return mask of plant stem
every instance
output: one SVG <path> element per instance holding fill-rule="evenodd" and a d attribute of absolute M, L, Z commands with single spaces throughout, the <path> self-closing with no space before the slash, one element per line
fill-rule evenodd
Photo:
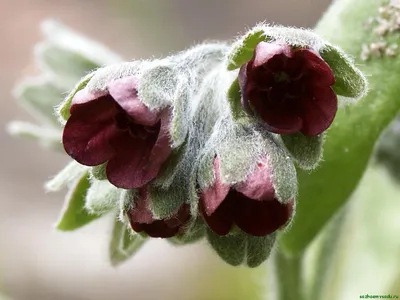
<path fill-rule="evenodd" d="M 275 266 L 275 270 L 277 278 L 278 295 L 277 299 L 282 300 L 303 300 L 302 281 L 302 261 L 303 255 L 289 256 L 281 251 L 277 251 L 274 258 Z"/>

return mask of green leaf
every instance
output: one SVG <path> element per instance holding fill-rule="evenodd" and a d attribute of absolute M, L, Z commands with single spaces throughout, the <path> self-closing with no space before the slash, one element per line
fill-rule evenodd
<path fill-rule="evenodd" d="M 55 150 L 59 150 L 63 151 L 63 147 L 61 141 L 61 131 L 53 128 L 41 126 L 36 125 L 28 122 L 18 121 L 13 121 L 8 124 L 7 129 L 8 133 L 13 136 L 17 136 L 32 139 L 37 141 L 43 146 L 51 148 Z"/>
<path fill-rule="evenodd" d="M 184 183 L 186 180 L 182 181 L 178 181 L 174 182 L 171 186 L 166 189 L 159 187 L 154 186 L 150 186 L 148 192 L 149 192 L 150 208 L 155 217 L 160 219 L 167 218 L 171 217 L 180 207 L 184 203 L 187 198 L 187 191 L 184 184 L 179 184 L 182 182 Z"/>
<path fill-rule="evenodd" d="M 246 113 L 243 109 L 241 102 L 241 91 L 238 80 L 237 77 L 230 87 L 227 94 L 228 99 L 231 109 L 232 114 L 235 119 L 238 119 L 242 117 L 246 117 Z"/>
<path fill-rule="evenodd" d="M 107 181 L 105 180 L 100 181 L 98 180 L 92 180 L 92 183 L 87 193 L 85 202 L 85 206 L 88 211 L 92 214 L 101 215 L 119 207 L 121 194 L 123 190 L 116 187 Z"/>
<path fill-rule="evenodd" d="M 299 190 L 299 196 L 295 219 L 293 225 L 282 238 L 282 248 L 292 253 L 297 253 L 305 249 L 331 217 L 344 205 L 357 186 L 366 168 L 374 148 L 375 144 L 381 133 L 396 116 L 400 108 L 400 88 L 398 77 L 400 70 L 400 60 L 387 57 L 363 62 L 362 71 L 370 76 L 370 92 L 363 100 L 339 110 L 324 145 L 324 160 L 313 173 L 298 170 Z M 340 0 L 335 2 L 325 15 L 317 27 L 317 31 L 327 37 L 330 42 L 340 45 L 346 52 L 358 57 L 361 52 L 362 44 L 367 43 L 374 39 L 372 31 L 363 29 L 364 21 L 378 15 L 379 1 L 351 0 Z"/>
<path fill-rule="evenodd" d="M 37 60 L 44 71 L 48 72 L 50 74 L 55 78 L 58 85 L 62 88 L 68 89 L 76 84 L 78 80 L 89 72 L 101 66 L 90 59 L 77 52 L 71 52 L 70 50 L 45 42 L 36 45 L 35 52 L 36 52 Z"/>
<path fill-rule="evenodd" d="M 223 260 L 227 263 L 233 266 L 237 266 L 242 264 L 245 258 L 246 247 L 245 238 L 241 235 L 236 234 L 234 235 L 220 236 L 214 233 L 212 230 L 208 229 L 207 232 L 207 238 L 209 242 L 212 247 Z"/>
<path fill-rule="evenodd" d="M 136 234 L 129 228 L 123 223 L 116 219 L 114 225 L 109 250 L 109 257 L 112 265 L 116 266 L 124 262 L 137 252 L 146 241 L 146 239 Z"/>
<path fill-rule="evenodd" d="M 60 217 L 56 225 L 56 229 L 63 231 L 72 231 L 86 225 L 92 221 L 100 217 L 99 215 L 95 215 L 91 214 L 86 210 L 85 205 L 85 201 L 88 189 L 90 187 L 90 183 L 88 174 L 86 173 L 83 177 L 78 180 L 73 188 L 69 192 L 66 197 L 65 203 Z"/>
<path fill-rule="evenodd" d="M 276 238 L 276 234 L 260 237 L 249 236 L 236 228 L 233 233 L 223 236 L 216 235 L 212 230 L 208 229 L 207 232 L 207 238 L 210 244 L 220 257 L 226 262 L 231 265 L 236 266 L 243 264 L 251 268 L 257 267 L 269 257 Z"/>
<path fill-rule="evenodd" d="M 275 242 L 276 238 L 276 232 L 271 234 L 263 237 L 247 236 L 247 252 L 246 263 L 248 267 L 253 268 L 257 267 L 265 261 L 266 261 L 270 254 Z"/>
<path fill-rule="evenodd" d="M 320 54 L 325 61 L 327 62 L 333 71 L 335 78 L 335 84 L 333 85 L 333 89 L 336 94 L 346 97 L 351 98 L 359 98 L 365 95 L 368 89 L 368 83 L 365 77 L 359 69 L 355 65 L 353 61 L 342 51 L 338 48 L 331 45 L 327 44 L 320 50 Z"/>
<path fill-rule="evenodd" d="M 233 44 L 231 52 L 228 56 L 229 62 L 228 66 L 228 70 L 234 70 L 239 68 L 250 60 L 254 54 L 254 50 L 258 43 L 262 41 L 269 41 L 264 32 L 264 29 L 260 28 L 256 28 L 249 32 L 243 37 L 235 43 Z"/>
<path fill-rule="evenodd" d="M 53 192 L 58 191 L 65 187 L 69 187 L 73 184 L 79 179 L 87 173 L 89 167 L 81 165 L 75 161 L 71 161 L 70 163 L 55 176 L 45 184 L 45 190 Z"/>
<path fill-rule="evenodd" d="M 296 162 L 300 168 L 307 170 L 311 170 L 317 167 L 318 164 L 322 158 L 323 148 L 324 135 L 312 136 L 305 136 L 299 132 L 295 134 L 285 135 L 280 135 L 283 141 L 285 146 Z"/>
<path fill-rule="evenodd" d="M 198 217 L 190 222 L 185 228 L 184 232 L 179 232 L 178 234 L 173 237 L 168 239 L 168 241 L 175 245 L 184 245 L 193 243 L 198 241 L 204 237 L 206 232 L 206 226 L 202 218 Z"/>
<path fill-rule="evenodd" d="M 94 75 L 94 72 L 89 74 L 82 78 L 70 92 L 64 100 L 60 104 L 56 109 L 56 115 L 58 116 L 59 122 L 63 124 L 67 121 L 70 116 L 70 109 L 72 102 L 72 100 L 76 94 L 78 92 L 86 87 L 86 86 Z"/>
<path fill-rule="evenodd" d="M 17 85 L 13 92 L 14 95 L 22 105 L 25 108 L 39 121 L 52 125 L 53 127 L 60 128 L 57 118 L 54 112 L 54 107 L 60 103 L 63 99 L 65 90 L 58 88 L 53 81 L 45 77 L 38 77 L 24 80 L 24 81 Z"/>

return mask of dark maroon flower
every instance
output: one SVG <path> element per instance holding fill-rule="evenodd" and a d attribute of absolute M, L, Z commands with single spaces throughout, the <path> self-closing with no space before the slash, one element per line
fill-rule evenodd
<path fill-rule="evenodd" d="M 300 132 L 308 136 L 318 135 L 324 131 L 331 125 L 337 110 L 337 97 L 331 87 L 335 82 L 333 71 L 317 52 L 311 49 L 301 48 L 295 48 L 287 44 L 276 42 L 271 43 L 261 42 L 256 47 L 253 58 L 246 64 L 241 67 L 239 74 L 239 82 L 242 93 L 242 105 L 247 112 L 251 114 L 254 112 L 264 121 L 267 128 L 272 132 L 280 134 L 288 134 Z"/>
<path fill-rule="evenodd" d="M 200 197 L 200 210 L 204 219 L 210 228 L 218 235 L 224 235 L 228 234 L 234 224 L 249 235 L 258 236 L 264 236 L 270 234 L 286 225 L 292 217 L 294 200 L 290 200 L 287 204 L 282 204 L 276 199 L 275 190 L 271 181 L 271 171 L 265 161 L 259 162 L 256 168 L 247 178 L 243 183 L 232 186 L 222 183 L 221 178 L 219 164 L 219 158 L 214 159 L 214 168 L 215 180 L 214 184 L 203 192 Z"/>
<path fill-rule="evenodd" d="M 137 79 L 132 76 L 117 80 L 108 85 L 106 92 L 92 93 L 85 89 L 77 93 L 73 99 L 70 111 L 71 115 L 66 124 L 63 134 L 63 143 L 66 152 L 79 163 L 89 166 L 96 166 L 107 162 L 106 171 L 108 180 L 115 186 L 128 189 L 141 187 L 156 177 L 163 162 L 169 157 L 171 150 L 169 136 L 170 110 L 156 111 L 150 111 L 139 99 L 137 93 Z"/>
<path fill-rule="evenodd" d="M 134 208 L 129 210 L 127 214 L 129 218 L 132 229 L 137 232 L 145 232 L 148 236 L 153 237 L 167 238 L 175 236 L 180 230 L 186 224 L 190 217 L 190 212 L 189 205 L 185 203 L 181 206 L 173 216 L 167 219 L 156 220 L 153 216 L 148 206 L 149 206 L 147 187 L 144 187 L 139 190 L 139 197 L 136 202 Z"/>

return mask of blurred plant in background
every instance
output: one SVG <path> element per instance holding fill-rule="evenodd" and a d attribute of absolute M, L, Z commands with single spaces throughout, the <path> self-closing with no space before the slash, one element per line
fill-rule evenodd
<path fill-rule="evenodd" d="M 339 111 L 324 145 L 324 162 L 312 173 L 298 169 L 299 191 L 297 214 L 291 228 L 279 237 L 279 246 L 271 257 L 276 266 L 268 265 L 269 275 L 272 279 L 272 284 L 266 287 L 268 295 L 282 299 L 349 299 L 363 291 L 367 294 L 400 294 L 399 252 L 400 242 L 394 238 L 400 230 L 398 197 L 399 187 L 385 172 L 381 165 L 372 165 L 367 168 L 375 143 L 383 129 L 395 118 L 400 105 L 397 99 L 398 87 L 395 72 L 400 66 L 396 57 L 377 57 L 365 62 L 362 69 L 370 78 L 370 92 L 366 98 Z M 56 149 L 61 149 L 61 129 L 52 108 L 60 103 L 66 90 L 70 90 L 84 75 L 96 68 L 122 61 L 118 55 L 54 22 L 44 22 L 45 41 L 36 48 L 36 53 L 42 73 L 39 77 L 22 82 L 16 90 L 15 95 L 40 123 L 39 125 L 23 122 L 12 122 L 8 128 L 11 134 L 34 138 L 44 145 Z M 374 40 L 374 36 L 363 28 L 364 22 L 379 13 L 380 5 L 387 5 L 386 1 L 341 0 L 334 3 L 315 30 L 332 43 L 336 44 L 357 58 L 362 59 L 362 43 Z M 57 228 L 64 230 L 72 230 L 83 225 L 97 217 L 83 210 L 89 183 L 86 169 L 74 168 L 70 165 L 46 186 L 52 191 L 67 187 L 73 191 L 67 196 L 73 200 L 65 209 Z M 110 249 L 111 260 L 116 263 L 125 260 L 142 244 L 142 238 L 132 240 L 130 232 L 120 222 L 116 222 Z M 395 121 L 379 143 L 376 159 L 393 174 L 397 174 L 397 148 L 398 135 Z M 328 62 L 336 63 L 343 58 L 339 52 L 322 51 L 321 55 Z M 242 48 L 249 53 L 260 39 L 256 32 L 249 36 L 250 44 Z M 342 89 L 338 93 L 349 98 L 362 94 L 362 90 L 357 92 Z M 398 40 L 398 34 L 394 32 L 384 38 L 394 41 Z M 346 70 L 350 77 L 343 80 L 354 81 L 356 72 Z M 85 174 L 76 186 L 76 176 L 80 174 Z M 381 84 L 381 78 L 385 78 L 385 85 Z M 362 271 L 366 264 L 369 270 Z M 341 65 L 340 72 L 347 66 Z M 357 284 L 351 278 L 358 278 Z M 75 214 L 80 209 L 81 215 Z M 359 227 L 360 222 L 366 226 Z M 290 151 L 290 143 L 286 143 Z"/>

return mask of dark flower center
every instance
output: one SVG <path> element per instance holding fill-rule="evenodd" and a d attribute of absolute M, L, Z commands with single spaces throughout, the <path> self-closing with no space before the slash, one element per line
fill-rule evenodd
<path fill-rule="evenodd" d="M 254 74 L 256 78 L 254 78 L 257 84 L 257 88 L 264 93 L 267 98 L 268 99 L 278 105 L 282 105 L 288 103 L 288 102 L 298 98 L 306 92 L 307 82 L 308 82 L 304 65 L 297 58 L 289 58 L 281 54 L 275 56 L 267 63 L 261 67 L 256 68 L 258 69 Z"/>
<path fill-rule="evenodd" d="M 141 139 L 145 139 L 149 136 L 155 134 L 158 130 L 157 124 L 156 126 L 147 126 L 141 125 L 136 123 L 134 119 L 127 114 L 120 106 L 117 106 L 117 111 L 114 117 L 115 122 L 118 129 L 122 131 L 128 131 L 131 137 Z"/>

